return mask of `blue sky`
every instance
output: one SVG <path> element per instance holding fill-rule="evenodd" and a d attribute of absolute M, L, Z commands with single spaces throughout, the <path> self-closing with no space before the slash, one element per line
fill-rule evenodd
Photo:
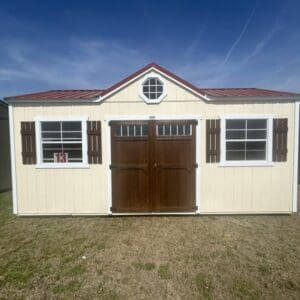
<path fill-rule="evenodd" d="M 260 1 L 232 0 L 216 1 L 171 1 L 167 0 L 153 1 L 87 1 L 14 1 L 0 1 L 0 96 L 5 96 L 41 90 L 60 89 L 106 88 L 150 62 L 158 63 L 200 87 L 259 87 L 300 92 L 300 1 Z"/>

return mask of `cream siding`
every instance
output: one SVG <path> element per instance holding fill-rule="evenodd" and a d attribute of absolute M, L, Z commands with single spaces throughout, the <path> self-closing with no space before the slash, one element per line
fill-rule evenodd
<path fill-rule="evenodd" d="M 139 81 L 134 82 L 101 103 L 93 104 L 59 105 L 54 104 L 29 106 L 18 104 L 13 108 L 15 132 L 18 214 L 107 214 L 109 206 L 109 174 L 108 148 L 110 142 L 107 135 L 107 120 L 112 116 L 166 116 L 201 115 L 202 119 L 197 126 L 201 131 L 200 151 L 201 155 L 199 163 L 201 177 L 198 183 L 200 187 L 200 213 L 268 213 L 291 212 L 292 208 L 294 129 L 294 102 L 278 103 L 270 102 L 266 103 L 222 104 L 207 103 L 201 100 L 195 95 L 166 79 L 167 95 L 161 103 L 156 105 L 147 105 L 138 95 Z M 288 162 L 276 163 L 269 167 L 222 167 L 217 164 L 208 164 L 205 160 L 205 119 L 216 118 L 228 114 L 272 114 L 276 117 L 283 117 L 288 118 Z M 32 121 L 35 117 L 52 116 L 65 116 L 68 115 L 87 117 L 91 120 L 102 120 L 102 143 L 103 165 L 92 165 L 87 169 L 38 169 L 32 165 L 23 165 L 21 157 L 20 121 Z"/>

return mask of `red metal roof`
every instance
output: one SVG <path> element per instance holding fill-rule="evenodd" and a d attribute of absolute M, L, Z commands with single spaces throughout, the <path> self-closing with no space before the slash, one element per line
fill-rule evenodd
<path fill-rule="evenodd" d="M 281 97 L 295 96 L 300 97 L 300 94 L 298 94 L 287 92 L 263 89 L 255 88 L 199 88 L 157 64 L 153 63 L 150 63 L 136 72 L 108 88 L 106 89 L 80 90 L 53 90 L 42 92 L 7 97 L 4 99 L 8 100 L 53 100 L 66 99 L 70 100 L 77 99 L 92 99 L 105 96 L 121 87 L 135 78 L 153 68 L 183 85 L 198 94 L 209 97 Z"/>
<path fill-rule="evenodd" d="M 36 100 L 47 99 L 51 100 L 56 99 L 87 99 L 96 98 L 100 96 L 103 92 L 103 90 L 101 89 L 97 89 L 93 90 L 52 90 L 41 92 L 26 94 L 9 97 L 8 97 L 4 99 L 10 100 L 8 99 L 25 100 Z"/>
<path fill-rule="evenodd" d="M 299 96 L 299 94 L 292 93 L 288 92 L 272 90 L 255 88 L 204 88 L 206 89 L 201 89 L 202 93 L 206 94 L 207 96 L 218 97 L 276 97 L 295 96 Z"/>

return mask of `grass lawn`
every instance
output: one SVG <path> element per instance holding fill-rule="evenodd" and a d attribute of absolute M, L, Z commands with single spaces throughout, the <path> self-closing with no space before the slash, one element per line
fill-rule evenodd
<path fill-rule="evenodd" d="M 246 216 L 154 217 L 64 217 L 41 217 L 29 218 L 11 216 L 11 193 L 0 194 L 0 298 L 88 298 L 115 299 L 133 298 L 160 299 L 164 298 L 177 299 L 183 298 L 188 299 L 202 298 L 213 299 L 245 298 L 252 299 L 262 298 L 273 299 L 300 299 L 300 215 L 284 216 Z"/>

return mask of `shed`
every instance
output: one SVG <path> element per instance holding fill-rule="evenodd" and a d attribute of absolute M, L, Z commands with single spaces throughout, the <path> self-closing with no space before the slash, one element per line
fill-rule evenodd
<path fill-rule="evenodd" d="M 0 192 L 8 191 L 11 187 L 11 175 L 10 171 L 11 169 L 10 162 L 10 151 L 9 130 L 8 109 L 8 105 L 4 102 L 0 100 Z"/>
<path fill-rule="evenodd" d="M 5 98 L 9 105 L 13 184 L 13 203 L 14 213 L 20 215 L 93 215 L 166 214 L 274 214 L 291 213 L 297 211 L 298 134 L 299 130 L 299 108 L 300 94 L 256 88 L 199 88 L 157 64 L 151 63 L 126 78 L 106 89 L 85 90 L 51 90 Z"/>

